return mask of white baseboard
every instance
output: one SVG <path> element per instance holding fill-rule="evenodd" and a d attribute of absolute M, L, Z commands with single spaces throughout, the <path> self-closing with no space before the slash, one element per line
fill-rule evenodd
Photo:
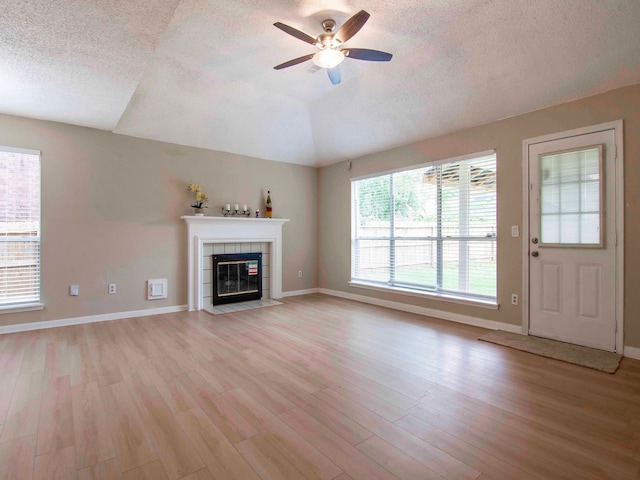
<path fill-rule="evenodd" d="M 640 360 L 640 348 L 625 346 L 624 348 L 623 355 L 630 358 Z"/>
<path fill-rule="evenodd" d="M 187 305 L 176 306 L 124 312 L 119 312 L 107 314 L 103 314 L 72 318 L 29 323 L 0 326 L 0 334 L 14 333 L 67 326 L 115 320 L 138 317 L 179 312 L 187 310 Z"/>
<path fill-rule="evenodd" d="M 515 333 L 521 333 L 521 327 L 484 319 L 451 313 L 433 309 L 411 305 L 328 289 L 320 288 L 283 292 L 282 296 L 287 297 L 318 293 L 329 295 L 407 312 L 489 329 L 507 331 Z M 176 306 L 125 312 L 121 312 L 38 322 L 0 326 L 0 335 L 5 334 L 91 323 L 155 315 L 179 312 L 189 310 L 187 305 Z M 640 360 L 640 348 L 625 346 L 623 354 L 627 357 Z"/>
<path fill-rule="evenodd" d="M 518 325 L 511 325 L 489 320 L 446 312 L 428 308 L 411 305 L 354 294 L 338 291 L 328 289 L 320 288 L 319 293 L 394 309 L 464 324 L 481 327 L 494 330 L 501 330 L 516 333 L 522 333 L 522 327 Z M 640 360 L 640 348 L 625 346 L 623 355 L 629 358 Z"/>
<path fill-rule="evenodd" d="M 438 310 L 434 309 L 374 298 L 366 296 L 327 289 L 320 288 L 318 293 L 339 297 L 389 308 L 450 321 L 494 330 L 501 330 L 516 333 L 522 333 L 522 327 L 519 325 L 512 325 L 494 321 L 463 315 Z"/>
<path fill-rule="evenodd" d="M 309 289 L 299 290 L 292 291 L 282 292 L 282 297 L 289 297 L 303 295 L 318 293 L 320 289 L 318 288 L 313 288 Z"/>

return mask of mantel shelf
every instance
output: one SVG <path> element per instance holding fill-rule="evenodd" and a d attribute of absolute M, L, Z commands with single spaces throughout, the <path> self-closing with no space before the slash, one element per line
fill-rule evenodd
<path fill-rule="evenodd" d="M 204 223 L 208 222 L 215 223 L 238 222 L 253 222 L 258 223 L 283 224 L 290 221 L 290 219 L 274 218 L 260 218 L 241 216 L 229 216 L 225 217 L 213 216 L 203 216 L 188 215 L 180 217 L 187 222 L 199 222 Z"/>

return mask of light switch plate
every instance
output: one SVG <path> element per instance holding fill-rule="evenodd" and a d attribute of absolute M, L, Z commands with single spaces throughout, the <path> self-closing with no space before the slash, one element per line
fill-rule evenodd
<path fill-rule="evenodd" d="M 519 235 L 519 227 L 518 225 L 515 225 L 511 226 L 511 233 L 512 237 L 518 237 Z"/>

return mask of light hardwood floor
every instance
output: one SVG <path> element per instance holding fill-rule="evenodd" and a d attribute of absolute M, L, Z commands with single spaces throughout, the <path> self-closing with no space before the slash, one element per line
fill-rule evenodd
<path fill-rule="evenodd" d="M 0 479 L 142 479 L 155 480 L 264 479 L 337 480 L 360 479 L 640 479 L 640 362 L 625 359 L 614 376 L 477 341 L 484 330 L 320 295 L 285 299 L 284 305 L 216 316 L 203 313 L 179 313 L 0 336 Z"/>

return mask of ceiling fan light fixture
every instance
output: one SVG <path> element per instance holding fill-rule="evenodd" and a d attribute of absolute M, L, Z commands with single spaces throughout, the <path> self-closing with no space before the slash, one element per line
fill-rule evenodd
<path fill-rule="evenodd" d="M 322 68 L 333 68 L 340 64 L 344 60 L 345 56 L 343 52 L 339 50 L 329 48 L 318 51 L 312 58 L 314 64 Z"/>
<path fill-rule="evenodd" d="M 364 25 L 371 15 L 362 9 L 350 18 L 334 33 L 336 25 L 335 20 L 327 19 L 322 22 L 324 32 L 315 38 L 301 31 L 280 22 L 273 23 L 275 27 L 300 40 L 316 47 L 318 51 L 285 62 L 274 67 L 275 70 L 281 70 L 311 60 L 318 67 L 326 69 L 330 80 L 333 85 L 339 84 L 341 80 L 339 65 L 347 56 L 353 59 L 358 60 L 381 62 L 387 62 L 391 60 L 392 54 L 376 50 L 361 48 L 344 48 L 344 43 L 349 41 Z"/>

